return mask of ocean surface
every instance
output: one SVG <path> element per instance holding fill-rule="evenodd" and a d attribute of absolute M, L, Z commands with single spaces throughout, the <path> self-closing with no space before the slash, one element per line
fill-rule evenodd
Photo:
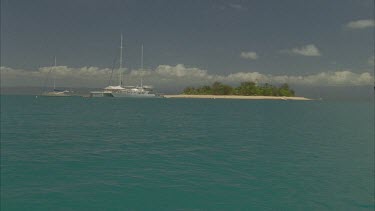
<path fill-rule="evenodd" d="M 76 97 L 64 98 L 25 96 L 1 96 L 1 210 L 374 210 L 374 102 L 322 101 L 211 100 L 207 99 L 127 99 L 99 98 L 93 99 Z"/>

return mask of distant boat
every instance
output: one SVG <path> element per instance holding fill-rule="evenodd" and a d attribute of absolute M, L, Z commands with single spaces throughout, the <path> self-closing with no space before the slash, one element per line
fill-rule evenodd
<path fill-rule="evenodd" d="M 56 89 L 56 77 L 54 77 L 53 87 L 53 91 L 46 91 L 42 93 L 42 96 L 59 97 L 65 97 L 72 96 L 70 91 L 66 90 L 60 90 Z M 54 65 L 53 70 L 52 68 L 50 72 L 54 73 L 53 72 L 54 69 L 55 71 L 56 67 L 56 56 L 54 59 Z"/>
<path fill-rule="evenodd" d="M 67 90 L 61 91 L 54 89 L 54 91 L 48 92 L 43 93 L 42 96 L 60 97 L 66 97 L 71 96 L 71 92 Z"/>
<path fill-rule="evenodd" d="M 112 92 L 113 91 L 109 91 L 103 90 L 105 91 L 91 91 L 90 94 L 89 98 L 90 97 L 113 97 Z"/>
<path fill-rule="evenodd" d="M 123 43 L 123 36 L 121 35 L 120 53 L 119 70 L 119 85 L 117 86 L 109 86 L 105 87 L 102 91 L 94 91 L 90 92 L 90 96 L 93 97 L 110 97 L 123 98 L 127 97 L 140 98 L 158 98 L 162 96 L 153 92 L 153 87 L 151 86 L 145 86 L 144 87 L 143 82 L 141 77 L 141 85 L 139 86 L 123 86 L 122 73 L 122 67 Z M 141 70 L 143 70 L 143 46 L 142 44 L 141 51 Z"/>
<path fill-rule="evenodd" d="M 163 97 L 153 92 L 152 86 L 146 86 L 140 85 L 142 86 L 128 87 L 127 87 L 121 90 L 113 91 L 112 94 L 115 97 L 124 97 L 143 98 L 154 98 Z"/>
<path fill-rule="evenodd" d="M 119 85 L 117 86 L 110 86 L 112 77 L 113 69 L 112 70 L 111 77 L 109 81 L 109 85 L 102 90 L 100 91 L 90 91 L 90 97 L 115 97 L 111 94 L 114 92 L 125 89 L 125 88 L 122 87 L 122 74 L 121 70 L 122 66 L 122 55 L 123 43 L 122 45 L 123 40 L 123 36 L 121 33 L 120 55 L 120 59 L 119 74 Z"/>
<path fill-rule="evenodd" d="M 154 94 L 153 87 L 148 85 L 143 85 L 143 80 L 141 77 L 141 84 L 136 86 L 127 86 L 121 87 L 124 89 L 113 90 L 112 95 L 115 97 L 122 98 L 126 97 L 131 98 L 156 98 L 161 97 L 161 96 L 155 93 Z M 141 47 L 141 72 L 143 69 L 143 44 Z M 120 68 L 121 68 L 121 63 L 120 61 Z M 120 57 L 120 60 L 121 62 L 122 60 Z"/>

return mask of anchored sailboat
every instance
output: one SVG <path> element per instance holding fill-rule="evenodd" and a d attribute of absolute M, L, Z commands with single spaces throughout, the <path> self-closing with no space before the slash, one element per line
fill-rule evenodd
<path fill-rule="evenodd" d="M 139 86 L 123 86 L 122 66 L 123 64 L 123 37 L 121 33 L 120 55 L 119 64 L 118 76 L 119 74 L 119 85 L 117 86 L 109 86 L 105 87 L 103 91 L 96 91 L 90 92 L 90 96 L 93 97 L 114 97 L 121 98 L 125 97 L 146 98 L 153 98 L 162 97 L 159 95 L 154 93 L 152 89 L 152 86 L 144 86 L 143 83 L 143 78 L 141 78 L 141 85 Z M 141 69 L 143 72 L 143 46 L 142 44 L 141 51 Z"/>
<path fill-rule="evenodd" d="M 161 96 L 153 92 L 152 86 L 144 86 L 143 83 L 143 79 L 141 76 L 141 84 L 136 86 L 127 86 L 123 87 L 124 89 L 114 91 L 112 94 L 115 97 L 124 97 L 143 98 L 156 98 L 161 97 Z M 143 44 L 141 47 L 141 71 L 143 71 Z"/>
<path fill-rule="evenodd" d="M 57 60 L 55 55 L 54 60 L 54 66 L 50 71 L 50 73 L 54 74 L 53 77 L 53 91 L 49 91 L 45 92 L 42 93 L 42 96 L 62 97 L 71 96 L 70 93 L 71 95 L 70 91 L 66 90 L 60 90 L 56 89 L 56 73 L 55 75 L 56 68 L 57 64 L 56 66 Z"/>
<path fill-rule="evenodd" d="M 123 81 L 122 80 L 122 62 L 123 55 L 122 57 L 123 51 L 123 36 L 121 33 L 120 50 L 120 55 L 119 64 L 118 75 L 119 85 L 117 86 L 110 86 L 111 82 L 113 70 L 115 66 L 115 61 L 114 64 L 109 82 L 107 87 L 106 87 L 101 91 L 91 91 L 90 93 L 90 97 L 113 97 L 112 93 L 124 89 L 122 86 Z"/>

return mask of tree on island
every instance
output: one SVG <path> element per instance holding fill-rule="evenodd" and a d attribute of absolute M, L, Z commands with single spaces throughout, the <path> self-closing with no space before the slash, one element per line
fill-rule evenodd
<path fill-rule="evenodd" d="M 219 82 L 214 82 L 211 87 L 211 94 L 216 95 L 229 95 L 233 94 L 233 88 L 231 86 L 223 84 Z"/>
<path fill-rule="evenodd" d="M 210 86 L 204 86 L 196 88 L 192 87 L 188 87 L 183 90 L 183 94 L 192 95 L 230 95 L 253 96 L 287 96 L 287 97 L 295 95 L 294 90 L 290 89 L 289 85 L 286 82 L 279 87 L 274 86 L 270 84 L 266 83 L 260 86 L 253 82 L 243 82 L 237 87 L 233 87 L 224 84 L 220 82 L 215 82 Z"/>

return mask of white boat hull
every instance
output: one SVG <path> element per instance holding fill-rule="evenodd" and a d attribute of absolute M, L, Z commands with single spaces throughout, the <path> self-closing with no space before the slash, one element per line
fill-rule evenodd
<path fill-rule="evenodd" d="M 112 93 L 113 96 L 119 98 L 160 98 L 161 96 L 154 94 L 149 94 L 151 93 L 145 94 L 147 93 L 143 94 L 133 93 Z"/>
<path fill-rule="evenodd" d="M 92 91 L 94 92 L 90 92 L 90 97 L 113 97 L 112 93 L 111 92 L 101 91 Z"/>
<path fill-rule="evenodd" d="M 73 96 L 66 92 L 46 92 L 44 93 L 40 96 L 53 97 L 68 97 Z"/>

